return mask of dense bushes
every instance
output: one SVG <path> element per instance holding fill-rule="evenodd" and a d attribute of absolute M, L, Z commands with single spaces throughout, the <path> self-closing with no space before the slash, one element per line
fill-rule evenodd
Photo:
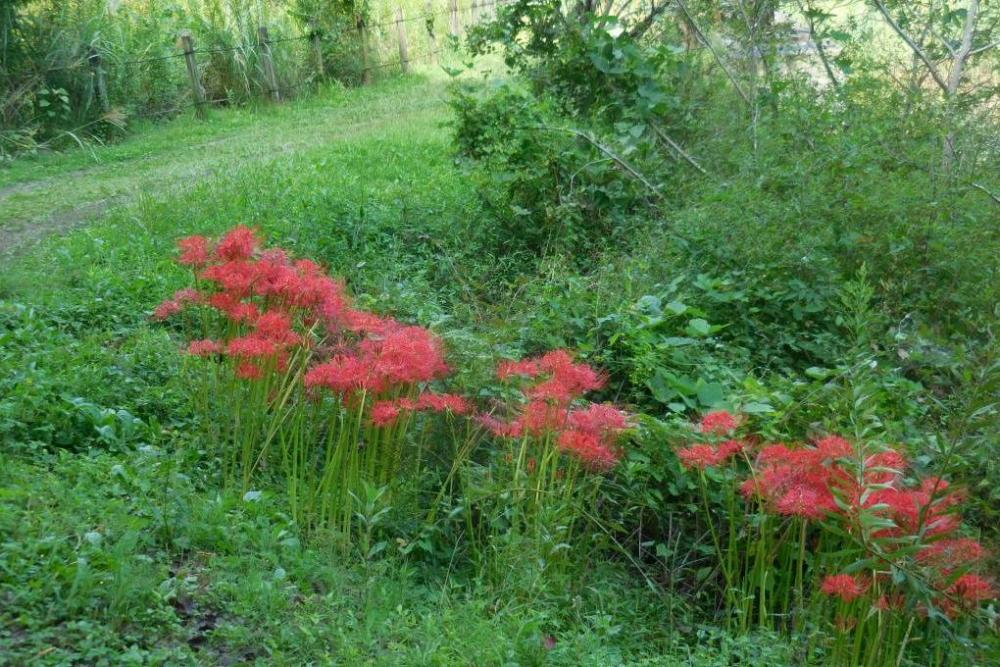
<path fill-rule="evenodd" d="M 886 77 L 858 40 L 837 61 L 860 68 L 828 88 L 780 56 L 780 26 L 758 34 L 741 33 L 739 17 L 696 13 L 679 22 L 654 15 L 655 37 L 641 17 L 625 22 L 589 14 L 586 4 L 516 3 L 471 40 L 474 51 L 499 50 L 520 77 L 511 83 L 461 86 L 455 90 L 455 144 L 504 227 L 492 232 L 501 246 L 539 257 L 540 275 L 518 290 L 527 302 L 519 336 L 529 351 L 558 343 L 583 350 L 610 371 L 609 394 L 649 414 L 633 450 L 607 489 L 609 520 L 649 576 L 666 578 L 674 589 L 699 591 L 709 608 L 726 607 L 731 580 L 706 593 L 715 566 L 689 566 L 714 546 L 704 536 L 717 516 L 744 541 L 745 533 L 727 520 L 732 508 L 715 492 L 700 512 L 695 478 L 680 471 L 678 460 L 657 450 L 657 441 L 678 438 L 678 416 L 725 404 L 751 415 L 763 439 L 783 440 L 844 430 L 858 441 L 908 442 L 905 453 L 920 471 L 944 467 L 973 492 L 965 511 L 975 525 L 990 532 L 996 473 L 985 443 L 997 435 L 998 420 L 991 396 L 997 381 L 995 328 L 1000 241 L 994 224 L 996 180 L 988 174 L 997 147 L 981 124 L 981 96 L 966 96 L 966 122 L 956 121 L 953 108 L 914 88 L 902 88 Z M 694 20 L 733 38 L 723 53 L 683 48 Z M 942 138 L 960 126 L 961 160 L 942 157 Z M 928 661 L 941 660 L 943 638 L 926 646 Z M 743 59 L 739 48 L 752 50 L 764 60 Z"/>

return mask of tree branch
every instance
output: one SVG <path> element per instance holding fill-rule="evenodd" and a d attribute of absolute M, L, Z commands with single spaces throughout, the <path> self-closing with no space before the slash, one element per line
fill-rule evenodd
<path fill-rule="evenodd" d="M 928 69 L 930 74 L 941 89 L 948 95 L 948 84 L 942 77 L 933 63 L 920 46 L 907 34 L 903 30 L 890 14 L 882 0 L 873 0 L 874 4 L 886 20 L 890 26 L 905 43 L 909 46 Z"/>
<path fill-rule="evenodd" d="M 552 132 L 560 132 L 576 136 L 587 141 L 600 151 L 609 157 L 623 169 L 649 189 L 659 197 L 663 196 L 657 187 L 621 157 L 595 139 L 591 133 L 571 128 L 565 128 L 542 125 L 528 126 L 526 129 L 542 130 Z"/>
<path fill-rule="evenodd" d="M 705 176 L 709 175 L 707 171 L 688 153 L 684 150 L 661 129 L 653 124 L 648 125 L 654 132 L 661 139 L 686 161 Z"/>
<path fill-rule="evenodd" d="M 1000 46 L 1000 41 L 996 41 L 974 49 L 970 51 L 968 55 L 971 56 L 987 51 Z"/>
<path fill-rule="evenodd" d="M 808 23 L 810 37 L 815 45 L 822 64 L 834 88 L 839 89 L 840 83 L 835 74 L 830 63 L 823 45 L 822 44 L 822 39 L 817 36 L 811 4 L 807 1 L 804 7 L 801 0 L 797 0 L 797 2 L 800 12 L 806 16 Z"/>
<path fill-rule="evenodd" d="M 640 37 L 646 33 L 660 15 L 667 9 L 668 5 L 665 2 L 658 7 L 653 6 L 643 20 L 638 23 L 628 32 L 629 36 L 635 39 Z"/>
<path fill-rule="evenodd" d="M 982 185 L 978 183 L 971 183 L 972 187 L 982 191 L 989 196 L 992 200 L 998 204 L 1000 204 L 1000 196 L 993 193 Z"/>
<path fill-rule="evenodd" d="M 693 29 L 701 42 L 706 46 L 732 83 L 734 87 L 740 96 L 748 105 L 752 104 L 750 97 L 744 92 L 734 75 L 716 51 L 695 21 L 682 0 L 673 0 L 684 14 Z"/>
<path fill-rule="evenodd" d="M 954 58 L 952 67 L 947 84 L 947 92 L 950 96 L 956 94 L 960 82 L 965 62 L 971 52 L 980 2 L 976 0 L 969 0 L 961 45 Z"/>

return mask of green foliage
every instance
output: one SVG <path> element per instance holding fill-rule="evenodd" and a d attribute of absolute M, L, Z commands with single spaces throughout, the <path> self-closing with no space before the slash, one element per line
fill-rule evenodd
<path fill-rule="evenodd" d="M 586 137 L 552 124 L 554 104 L 535 97 L 517 86 L 502 84 L 486 91 L 470 86 L 456 88 L 451 103 L 458 116 L 455 126 L 456 143 L 462 155 L 480 163 L 480 168 L 472 172 L 482 195 L 502 222 L 502 226 L 490 231 L 496 251 L 509 254 L 524 251 L 538 256 L 549 251 L 569 250 L 584 255 L 605 243 L 614 243 L 636 230 L 631 218 L 651 196 L 641 183 L 622 178 L 617 164 Z"/>
<path fill-rule="evenodd" d="M 829 664 L 827 618 L 817 615 L 804 624 L 806 636 L 724 632 L 718 625 L 722 590 L 707 521 L 724 517 L 727 496 L 710 485 L 705 512 L 698 478 L 681 467 L 673 450 L 689 416 L 720 405 L 748 414 L 766 439 L 796 439 L 836 430 L 911 444 L 918 472 L 947 471 L 972 491 L 968 519 L 995 540 L 997 468 L 990 449 L 996 438 L 995 236 L 989 225 L 991 200 L 958 179 L 948 186 L 908 162 L 938 164 L 934 113 L 899 119 L 900 98 L 866 79 L 829 98 L 789 80 L 750 127 L 716 72 L 696 57 L 657 63 L 667 91 L 685 90 L 676 125 L 662 124 L 707 168 L 708 176 L 653 149 L 656 109 L 633 113 L 643 74 L 623 72 L 620 96 L 589 57 L 621 46 L 607 31 L 547 49 L 562 68 L 544 93 L 530 81 L 487 90 L 466 87 L 457 97 L 456 134 L 473 182 L 450 159 L 438 108 L 415 104 L 443 91 L 426 81 L 402 81 L 365 91 L 328 90 L 300 107 L 261 112 L 225 111 L 203 126 L 182 120 L 99 151 L 94 173 L 137 172 L 114 187 L 148 194 L 13 259 L 0 281 L 0 530 L 7 536 L 0 562 L 0 641 L 14 661 L 59 664 L 68 662 L 442 664 Z M 363 306 L 434 327 L 446 339 L 461 372 L 455 380 L 487 404 L 502 395 L 488 380 L 494 360 L 569 346 L 611 375 L 602 400 L 621 401 L 643 415 L 622 465 L 599 486 L 588 533 L 568 544 L 573 566 L 559 573 L 544 561 L 508 558 L 484 578 L 471 561 L 468 526 L 486 526 L 486 466 L 461 468 L 471 482 L 461 494 L 453 461 L 483 463 L 484 452 L 444 426 L 427 434 L 427 468 L 388 495 L 377 485 L 355 491 L 356 551 L 343 557 L 321 536 L 303 534 L 285 497 L 265 478 L 252 494 L 220 493 L 221 471 L 204 441 L 179 353 L 180 333 L 148 324 L 151 306 L 186 282 L 170 261 L 174 237 L 191 233 L 217 234 L 238 222 L 250 223 L 302 256 L 315 256 L 348 281 Z M 94 193 L 69 177 L 92 159 L 85 152 L 14 164 L 4 187 L 48 175 L 61 199 Z M 221 162 L 197 161 L 198 179 L 182 188 L 153 187 L 159 172 L 142 171 L 150 157 L 170 166 L 178 147 L 215 140 Z M 932 640 L 943 661 L 965 657 L 961 628 Z M 594 145 L 595 140 L 661 187 L 660 198 Z M 538 544 L 514 536 L 505 555 L 537 552 Z M 279 147 L 258 161 L 264 123 Z M 28 193 L 11 204 L 56 209 Z M 598 118 L 608 97 L 610 124 Z"/>
<path fill-rule="evenodd" d="M 358 24 L 374 17 L 383 22 L 390 20 L 388 4 L 363 2 L 316 2 L 312 0 L 199 0 L 166 2 L 86 0 L 43 0 L 39 2 L 3 2 L 0 12 L 0 158 L 4 162 L 24 154 L 95 140 L 116 139 L 143 119 L 163 120 L 193 107 L 190 81 L 178 36 L 186 31 L 192 35 L 200 80 L 210 106 L 250 105 L 269 98 L 271 92 L 265 78 L 258 28 L 267 26 L 272 44 L 270 51 L 283 99 L 298 97 L 323 80 L 355 85 L 363 80 Z M 109 100 L 98 99 L 92 56 L 99 56 Z M 372 44 L 375 62 L 390 62 L 388 33 Z M 424 40 L 413 34 L 415 46 Z M 430 49 L 413 52 L 415 58 Z M 322 54 L 322 69 L 316 51 Z"/>

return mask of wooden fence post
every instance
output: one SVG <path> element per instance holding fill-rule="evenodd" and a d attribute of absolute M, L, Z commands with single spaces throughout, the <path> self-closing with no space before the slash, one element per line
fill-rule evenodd
<path fill-rule="evenodd" d="M 92 47 L 89 56 L 89 61 L 93 69 L 93 73 L 95 84 L 95 90 L 103 112 L 106 113 L 110 111 L 110 102 L 107 89 L 105 74 L 102 64 L 102 60 L 98 50 Z"/>
<path fill-rule="evenodd" d="M 362 83 L 369 84 L 372 78 L 371 73 L 368 33 L 365 18 L 359 14 L 356 19 L 356 25 L 359 35 L 360 44 L 362 53 Z"/>
<path fill-rule="evenodd" d="M 409 62 L 407 38 L 405 25 L 404 13 L 402 7 L 397 7 L 395 12 L 396 16 L 395 20 L 397 31 L 399 46 L 399 53 L 401 68 L 403 73 L 409 73 L 410 69 Z"/>
<path fill-rule="evenodd" d="M 205 102 L 205 91 L 201 84 L 196 62 L 195 57 L 193 37 L 188 29 L 180 33 L 180 41 L 184 52 L 186 64 L 192 86 L 192 90 L 195 101 L 196 113 L 199 118 L 203 118 L 205 114 L 204 106 Z"/>
<path fill-rule="evenodd" d="M 433 4 L 431 0 L 427 0 L 425 7 L 426 21 L 426 27 L 431 45 L 431 52 L 429 55 L 429 61 L 432 63 L 438 63 L 438 53 L 439 49 L 434 26 L 434 17 Z"/>
<path fill-rule="evenodd" d="M 459 35 L 461 27 L 460 22 L 458 6 L 458 0 L 449 0 L 450 16 L 450 32 L 451 36 L 457 38 Z"/>
<path fill-rule="evenodd" d="M 260 54 L 264 76 L 272 98 L 276 102 L 280 101 L 281 97 L 272 57 L 269 39 L 268 30 L 266 26 L 260 26 L 258 32 L 259 40 Z"/>

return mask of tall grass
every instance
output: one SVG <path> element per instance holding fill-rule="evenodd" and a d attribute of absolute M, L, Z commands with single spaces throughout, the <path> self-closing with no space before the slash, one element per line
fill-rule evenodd
<path fill-rule="evenodd" d="M 232 105 L 265 99 L 270 91 L 264 75 L 258 29 L 267 26 L 281 96 L 287 98 L 305 93 L 316 80 L 332 78 L 350 85 L 399 68 L 394 7 L 404 6 L 411 62 L 435 63 L 435 53 L 449 45 L 447 5 L 441 0 L 430 4 L 414 2 L 380 2 L 358 8 L 309 0 L 192 0 L 170 5 L 149 0 L 69 0 L 41 0 L 37 2 L 5 4 L 0 15 L 0 72 L 4 87 L 0 101 L 0 157 L 42 145 L 55 145 L 87 135 L 107 137 L 126 129 L 131 121 L 141 117 L 165 118 L 193 105 L 190 80 L 177 38 L 182 31 L 191 31 L 201 82 L 210 103 Z M 100 54 L 109 100 L 98 100 L 91 54 Z M 369 64 L 373 69 L 365 76 L 358 25 L 362 20 L 368 26 Z M 465 14 L 463 25 L 472 20 Z"/>

